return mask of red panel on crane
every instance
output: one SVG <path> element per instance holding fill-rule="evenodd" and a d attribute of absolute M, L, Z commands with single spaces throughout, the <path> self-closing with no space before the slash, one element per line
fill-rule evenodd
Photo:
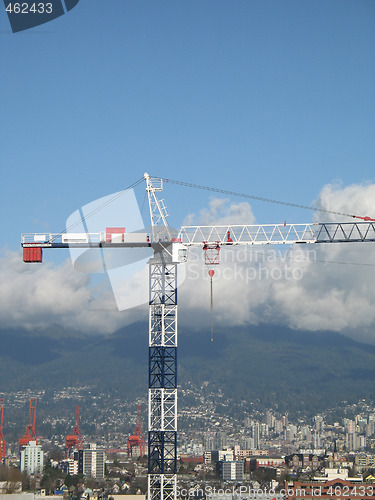
<path fill-rule="evenodd" d="M 42 261 L 42 248 L 40 247 L 24 247 L 23 250 L 23 261 L 26 263 L 41 263 Z"/>
<path fill-rule="evenodd" d="M 110 228 L 106 228 L 106 243 L 111 243 L 112 241 L 112 235 L 116 234 L 120 234 L 124 235 L 125 233 L 125 227 L 112 227 Z M 122 236 L 122 243 L 124 240 L 124 236 Z"/>

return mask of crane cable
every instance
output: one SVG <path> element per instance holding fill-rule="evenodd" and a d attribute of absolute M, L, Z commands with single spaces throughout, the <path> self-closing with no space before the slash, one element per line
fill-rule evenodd
<path fill-rule="evenodd" d="M 361 219 L 365 221 L 375 221 L 375 219 L 368 217 L 363 217 L 327 209 L 314 207 L 295 203 L 278 200 L 246 194 L 238 192 L 222 189 L 180 181 L 167 178 L 161 178 L 163 181 L 174 184 L 182 186 L 224 194 L 239 197 L 260 201 L 303 209 L 322 212 L 337 215 L 353 218 Z"/>
<path fill-rule="evenodd" d="M 140 184 L 144 179 L 144 177 L 142 177 L 123 190 L 117 193 L 108 200 L 103 203 L 99 206 L 94 209 L 83 217 L 82 216 L 79 220 L 72 224 L 64 230 L 59 233 L 55 235 L 52 241 L 56 240 L 60 236 L 66 233 L 78 225 L 79 225 L 85 220 L 101 210 L 108 205 L 123 195 L 124 193 Z"/>
<path fill-rule="evenodd" d="M 209 272 L 210 278 L 210 295 L 211 319 L 211 342 L 213 342 L 213 317 L 214 319 L 213 310 L 213 277 L 214 271 L 210 270 Z"/>

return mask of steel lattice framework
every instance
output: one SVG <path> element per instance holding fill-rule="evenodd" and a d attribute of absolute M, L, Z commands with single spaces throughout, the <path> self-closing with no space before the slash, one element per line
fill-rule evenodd
<path fill-rule="evenodd" d="M 163 202 L 158 200 L 155 192 L 163 190 L 162 179 L 154 179 L 145 174 L 146 183 L 152 227 L 152 236 L 154 256 L 149 263 L 149 368 L 148 473 L 148 500 L 175 500 L 177 496 L 177 337 L 177 261 L 173 257 L 173 241 L 169 227 L 166 221 L 167 213 Z"/>
<path fill-rule="evenodd" d="M 375 242 L 375 222 L 355 222 L 341 223 L 333 222 L 331 223 L 289 224 L 244 225 L 192 226 L 181 226 L 179 237 L 186 246 L 202 246 L 202 241 L 208 244 L 233 245 L 293 244 L 298 243 L 333 243 L 356 242 Z"/>
<path fill-rule="evenodd" d="M 148 466 L 148 484 L 149 500 L 172 500 L 176 498 L 177 475 L 177 264 L 165 261 L 170 257 L 166 251 L 155 254 L 149 265 L 149 377 Z"/>
<path fill-rule="evenodd" d="M 275 244 L 318 243 L 375 242 L 375 222 L 329 222 L 327 223 L 293 224 L 242 225 L 200 226 L 182 226 L 178 236 L 175 240 L 180 240 L 186 247 L 193 246 L 202 246 L 204 241 L 208 244 L 233 245 L 239 244 L 252 245 Z M 153 246 L 151 242 L 142 241 L 127 243 L 106 243 L 106 232 L 100 233 L 84 233 L 80 242 L 76 238 L 69 240 L 69 234 L 53 233 L 46 233 L 42 234 L 30 233 L 23 234 L 21 243 L 24 248 L 38 247 L 43 248 L 95 248 L 138 247 Z M 154 228 L 155 237 L 154 242 L 164 238 L 169 246 L 173 240 L 169 232 L 161 228 Z M 157 221 L 166 220 L 161 217 Z"/>

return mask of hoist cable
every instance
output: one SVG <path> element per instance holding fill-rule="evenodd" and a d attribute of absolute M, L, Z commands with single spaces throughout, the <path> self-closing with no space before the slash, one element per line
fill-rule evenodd
<path fill-rule="evenodd" d="M 210 283 L 211 293 L 211 328 L 211 341 L 213 341 L 213 284 L 212 275 L 211 277 Z"/>

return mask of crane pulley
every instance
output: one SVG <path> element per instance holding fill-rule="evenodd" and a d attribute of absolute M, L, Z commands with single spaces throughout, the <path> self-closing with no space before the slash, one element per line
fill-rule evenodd
<path fill-rule="evenodd" d="M 211 324 L 211 341 L 213 341 L 213 317 L 214 319 L 213 312 L 213 277 L 215 273 L 213 266 L 219 265 L 220 261 L 220 246 L 218 241 L 213 244 L 207 243 L 206 240 L 203 244 L 204 257 L 205 265 L 209 266 L 208 274 L 210 278 L 210 302 Z"/>

